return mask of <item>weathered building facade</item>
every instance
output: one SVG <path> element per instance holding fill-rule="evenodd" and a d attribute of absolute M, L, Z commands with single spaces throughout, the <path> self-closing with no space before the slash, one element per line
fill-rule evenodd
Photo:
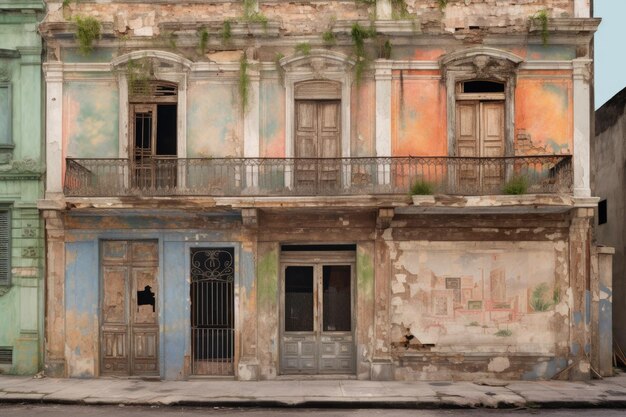
<path fill-rule="evenodd" d="M 590 238 L 595 201 L 589 191 L 590 41 L 599 21 L 591 18 L 589 1 L 433 1 L 217 1 L 204 2 L 48 2 L 49 14 L 40 29 L 46 40 L 47 174 L 46 195 L 40 204 L 47 225 L 47 373 L 61 376 L 147 375 L 180 380 L 193 375 L 225 375 L 243 380 L 276 378 L 284 375 L 333 374 L 369 379 L 465 379 L 483 376 L 535 379 L 563 376 L 586 379 L 598 365 L 598 261 Z M 89 16 L 98 20 L 103 36 L 88 43 Z"/>
<path fill-rule="evenodd" d="M 37 23 L 43 16 L 44 2 L 1 1 L 0 6 L 0 319 L 0 373 L 23 374 L 33 374 L 41 370 L 43 347 L 43 261 L 44 257 L 43 226 L 37 207 L 37 202 L 43 195 L 43 135 L 42 80 L 41 71 L 42 49 L 41 39 L 37 32 Z"/>

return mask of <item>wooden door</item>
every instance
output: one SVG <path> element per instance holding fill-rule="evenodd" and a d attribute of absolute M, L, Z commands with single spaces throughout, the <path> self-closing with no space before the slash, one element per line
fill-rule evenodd
<path fill-rule="evenodd" d="M 476 158 L 498 158 L 504 156 L 504 101 L 457 101 L 456 112 L 457 156 Z M 471 160 L 461 161 L 457 168 L 457 180 L 460 191 L 470 193 L 496 188 L 500 186 L 504 177 L 504 165 L 500 159 L 485 160 Z"/>
<path fill-rule="evenodd" d="M 355 351 L 352 320 L 353 316 L 352 301 L 354 263 L 325 263 L 317 262 L 284 265 L 282 270 L 281 343 L 280 351 L 281 373 L 286 374 L 352 374 L 355 369 Z"/>
<path fill-rule="evenodd" d="M 133 187 L 142 188 L 154 188 L 155 182 L 155 167 L 153 161 L 155 150 L 157 126 L 157 108 L 156 104 L 133 104 L 131 107 L 131 125 L 132 173 L 132 183 Z"/>
<path fill-rule="evenodd" d="M 299 189 L 316 193 L 322 190 L 332 190 L 340 186 L 341 170 L 341 125 L 340 100 L 296 100 L 295 109 L 296 113 L 295 122 L 295 184 Z"/>
<path fill-rule="evenodd" d="M 114 374 L 121 375 L 158 375 L 158 293 L 158 244 L 153 241 L 103 241 L 101 248 L 102 252 L 101 263 L 102 284 L 101 307 L 101 374 L 106 375 Z"/>

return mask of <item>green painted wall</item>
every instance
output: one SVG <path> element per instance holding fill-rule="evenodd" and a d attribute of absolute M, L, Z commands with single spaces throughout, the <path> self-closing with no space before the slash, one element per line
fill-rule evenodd
<path fill-rule="evenodd" d="M 13 10 L 3 8 L 0 12 L 0 82 L 11 86 L 11 117 L 2 119 L 0 131 L 11 131 L 9 145 L 0 147 L 0 207 L 11 210 L 11 281 L 9 285 L 0 285 L 0 347 L 13 347 L 12 363 L 0 364 L 0 373 L 33 374 L 41 370 L 43 336 L 43 227 L 36 204 L 42 195 L 43 151 L 42 85 L 41 64 L 42 55 L 41 40 L 36 29 L 37 23 L 43 16 L 44 2 L 28 2 Z"/>

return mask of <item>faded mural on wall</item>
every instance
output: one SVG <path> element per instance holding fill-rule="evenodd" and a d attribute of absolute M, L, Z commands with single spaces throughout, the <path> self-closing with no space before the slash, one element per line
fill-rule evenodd
<path fill-rule="evenodd" d="M 187 124 L 188 128 L 187 139 L 187 156 L 191 158 L 206 158 L 241 157 L 243 153 L 243 118 L 241 114 L 235 85 L 222 82 L 198 82 L 189 86 L 188 95 Z"/>
<path fill-rule="evenodd" d="M 512 248 L 510 243 L 489 248 L 480 242 L 468 243 L 429 243 L 401 242 L 396 244 L 396 256 L 392 280 L 392 339 L 396 347 L 423 349 L 446 352 L 478 351 L 487 352 L 510 351 L 529 353 L 548 353 L 554 351 L 556 336 L 551 324 L 555 308 L 560 302 L 560 295 L 555 284 L 555 244 L 533 243 Z"/>

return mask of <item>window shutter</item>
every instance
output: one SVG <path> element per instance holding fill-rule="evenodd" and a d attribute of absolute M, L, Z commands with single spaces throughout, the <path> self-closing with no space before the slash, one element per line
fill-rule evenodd
<path fill-rule="evenodd" d="M 0 284 L 9 285 L 10 271 L 10 213 L 7 209 L 0 211 Z"/>

